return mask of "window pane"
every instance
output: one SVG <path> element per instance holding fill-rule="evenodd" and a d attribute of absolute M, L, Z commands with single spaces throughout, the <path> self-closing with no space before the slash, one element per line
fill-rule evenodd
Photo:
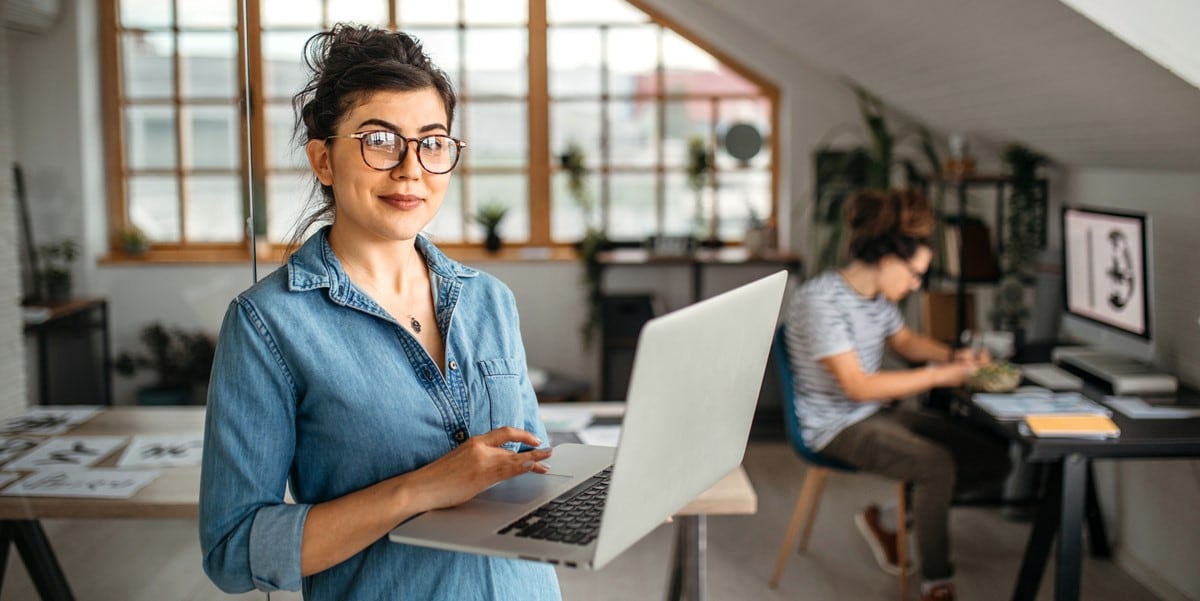
<path fill-rule="evenodd" d="M 133 176 L 128 179 L 128 211 L 130 222 L 144 231 L 151 240 L 158 242 L 178 242 L 180 238 L 179 204 L 177 190 L 177 181 L 174 177 L 152 176 Z"/>
<path fill-rule="evenodd" d="M 407 30 L 409 24 L 456 24 L 458 20 L 458 3 L 454 1 L 396 0 L 398 19 L 403 29 Z"/>
<path fill-rule="evenodd" d="M 724 240 L 742 240 L 746 231 L 751 223 L 751 215 L 760 222 L 764 222 L 770 217 L 771 205 L 770 172 L 761 170 L 743 170 L 721 173 L 718 191 L 718 203 L 720 214 L 720 237 Z"/>
<path fill-rule="evenodd" d="M 586 230 L 587 222 L 581 205 L 568 188 L 568 176 L 561 171 L 552 177 L 551 238 L 557 242 L 573 242 L 581 240 Z M 593 175 L 586 178 L 584 183 L 594 207 L 591 222 L 595 228 L 601 225 L 598 202 L 600 195 L 599 177 Z"/>
<path fill-rule="evenodd" d="M 667 175 L 665 179 L 664 226 L 663 230 L 665 235 L 689 235 L 707 239 L 709 231 L 707 225 L 711 202 L 711 189 L 707 188 L 697 191 L 688 185 L 685 175 L 681 172 L 672 172 Z"/>
<path fill-rule="evenodd" d="M 207 0 L 178 0 L 178 22 L 181 27 L 224 27 L 231 28 L 236 27 L 237 18 L 236 16 L 238 3 L 234 0 L 223 0 L 219 1 Z M 129 0 L 121 0 L 123 4 Z"/>
<path fill-rule="evenodd" d="M 601 60 L 600 31 L 595 29 L 567 28 L 551 28 L 548 33 L 548 68 L 549 90 L 551 96 L 568 96 L 589 95 L 598 96 L 601 92 L 602 77 L 600 68 Z"/>
<path fill-rule="evenodd" d="M 602 105 L 598 102 L 555 102 L 550 105 L 551 157 L 557 167 L 559 159 L 567 150 L 571 143 L 577 144 L 584 153 L 585 163 L 589 169 L 594 170 L 601 165 L 601 115 Z"/>
<path fill-rule="evenodd" d="M 174 43 L 170 33 L 150 33 L 126 32 L 122 37 L 123 91 L 127 99 L 152 98 L 164 98 L 173 96 L 173 63 Z"/>
<path fill-rule="evenodd" d="M 190 242 L 235 242 L 243 239 L 244 221 L 242 207 L 243 192 L 240 188 L 240 178 L 233 176 L 191 176 L 184 180 L 187 199 L 187 226 L 186 239 Z"/>
<path fill-rule="evenodd" d="M 120 19 L 122 27 L 131 28 L 163 28 L 171 26 L 171 8 L 172 0 L 120 0 Z"/>
<path fill-rule="evenodd" d="M 317 29 L 322 27 L 322 13 L 321 0 L 261 0 L 261 16 L 263 27 L 270 27 L 299 26 Z"/>
<path fill-rule="evenodd" d="M 607 56 L 609 72 L 609 93 L 616 96 L 627 96 L 635 94 L 657 94 L 658 86 L 655 74 L 658 60 L 658 26 L 654 25 L 645 26 L 616 27 L 609 30 L 607 44 Z"/>
<path fill-rule="evenodd" d="M 658 160 L 658 102 L 648 101 L 613 102 L 608 105 L 609 118 L 610 152 L 609 159 L 613 165 L 634 166 L 655 166 Z"/>
<path fill-rule="evenodd" d="M 507 242 L 523 242 L 529 240 L 528 184 L 525 174 L 469 174 L 468 186 L 470 197 L 467 202 L 472 216 L 482 207 L 489 204 L 500 204 L 510 208 L 500 225 L 498 231 L 501 239 Z M 468 239 L 474 241 L 483 241 L 486 231 L 472 219 L 468 231 Z"/>
<path fill-rule="evenodd" d="M 687 164 L 689 144 L 692 138 L 700 137 L 708 144 L 713 107 L 712 102 L 700 100 L 684 102 L 670 101 L 665 103 L 665 120 L 664 163 L 673 166 L 683 166 Z"/>
<path fill-rule="evenodd" d="M 307 32 L 263 32 L 264 80 L 265 92 L 268 98 L 289 98 L 300 90 L 307 81 L 308 74 L 302 58 L 305 41 L 317 31 Z"/>
<path fill-rule="evenodd" d="M 433 28 L 404 28 L 405 32 L 417 38 L 421 43 L 426 54 L 430 57 L 434 64 L 445 72 L 456 85 L 456 89 L 461 92 L 461 88 L 458 84 L 461 64 L 461 54 L 459 46 L 459 33 L 458 29 Z"/>
<path fill-rule="evenodd" d="M 236 60 L 238 43 L 235 33 L 180 33 L 179 38 L 179 52 L 181 56 L 183 74 L 181 95 L 185 97 L 224 98 L 233 98 L 237 96 L 237 72 Z"/>
<path fill-rule="evenodd" d="M 525 103 L 511 102 L 469 102 L 462 105 L 467 129 L 461 130 L 466 132 L 468 145 L 462 159 L 471 168 L 486 167 L 524 167 L 528 160 L 528 148 L 527 109 Z"/>
<path fill-rule="evenodd" d="M 466 49 L 464 60 L 466 67 L 464 86 L 467 93 L 474 96 L 495 94 L 499 95 L 522 96 L 526 94 L 528 81 L 527 70 L 528 63 L 527 30 L 523 29 L 510 29 L 466 30 Z"/>
<path fill-rule="evenodd" d="M 550 23 L 578 22 L 595 23 L 629 23 L 646 22 L 648 19 L 646 15 L 623 0 L 589 0 L 585 2 L 578 0 L 547 0 L 547 18 Z"/>
<path fill-rule="evenodd" d="M 308 173 L 285 173 L 272 175 L 267 178 L 266 202 L 267 218 L 267 236 L 269 241 L 276 243 L 289 243 L 293 231 L 300 219 L 314 209 L 318 205 L 309 203 L 313 189 L 313 177 Z"/>
<path fill-rule="evenodd" d="M 355 0 L 349 2 L 345 0 L 334 0 L 327 3 L 329 23 L 346 22 L 369 25 L 386 26 L 388 18 L 387 0 Z"/>
<path fill-rule="evenodd" d="M 426 227 L 424 231 L 427 236 L 436 243 L 450 243 L 461 242 L 463 238 L 464 219 L 462 205 L 462 191 L 460 176 L 455 175 L 451 178 L 449 187 L 441 207 L 436 215 Z"/>
<path fill-rule="evenodd" d="M 464 9 L 463 22 L 469 25 L 482 24 L 519 24 L 523 26 L 528 20 L 528 0 L 463 0 Z"/>
<path fill-rule="evenodd" d="M 654 174 L 613 174 L 611 178 L 610 200 L 608 210 L 608 235 L 611 240 L 643 241 L 657 230 L 655 207 L 655 186 L 656 178 Z"/>
<path fill-rule="evenodd" d="M 240 133 L 239 120 L 240 112 L 236 106 L 185 106 L 181 112 L 184 123 L 186 156 L 184 166 L 194 168 L 212 168 L 237 169 L 241 163 L 238 139 Z"/>
<path fill-rule="evenodd" d="M 718 61 L 705 51 L 672 31 L 663 29 L 663 65 L 669 71 L 685 71 L 716 72 L 722 68 Z"/>
<path fill-rule="evenodd" d="M 290 168 L 307 169 L 308 163 L 303 147 L 297 145 L 292 141 L 294 112 L 289 104 L 277 103 L 271 103 L 266 106 L 266 133 L 267 137 L 265 141 L 268 169 L 286 169 Z"/>
<path fill-rule="evenodd" d="M 129 169 L 172 168 L 176 167 L 176 131 L 174 110 L 170 107 L 148 106 L 130 106 L 125 109 L 126 164 Z"/>

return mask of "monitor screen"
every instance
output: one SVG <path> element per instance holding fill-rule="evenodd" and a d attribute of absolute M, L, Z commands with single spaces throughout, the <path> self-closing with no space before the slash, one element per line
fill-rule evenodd
<path fill-rule="evenodd" d="M 1063 211 L 1063 270 L 1066 309 L 1069 314 L 1141 338 L 1150 339 L 1150 296 L 1147 217 L 1143 215 L 1067 206 Z"/>

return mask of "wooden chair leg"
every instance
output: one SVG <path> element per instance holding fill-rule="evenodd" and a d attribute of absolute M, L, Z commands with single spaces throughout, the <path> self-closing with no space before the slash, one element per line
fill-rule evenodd
<path fill-rule="evenodd" d="M 816 472 L 810 477 L 814 478 L 812 489 L 808 491 L 808 498 L 805 500 L 803 489 L 801 500 L 805 508 L 805 515 L 803 521 L 803 526 L 797 551 L 803 554 L 806 550 L 818 508 L 823 495 L 823 490 L 830 472 L 827 468 L 815 468 Z"/>
<path fill-rule="evenodd" d="M 811 529 L 811 523 L 815 513 L 815 506 L 822 490 L 828 473 L 828 469 L 815 466 L 810 466 L 790 521 L 781 547 L 770 583 L 770 588 L 777 588 L 784 567 L 798 531 L 804 526 L 805 535 L 801 546 L 807 543 L 807 536 Z"/>
<path fill-rule="evenodd" d="M 897 565 L 899 569 L 899 585 L 901 601 L 906 601 L 908 597 L 908 570 L 909 566 L 908 549 L 908 536 L 906 496 L 907 483 L 901 482 L 897 487 L 897 509 L 896 513 L 897 529 Z"/>

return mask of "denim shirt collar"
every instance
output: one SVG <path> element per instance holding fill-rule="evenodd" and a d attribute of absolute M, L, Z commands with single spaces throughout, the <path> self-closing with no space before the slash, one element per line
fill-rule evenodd
<path fill-rule="evenodd" d="M 344 304 L 348 301 L 353 286 L 328 242 L 328 233 L 331 226 L 327 225 L 313 235 L 294 253 L 287 259 L 289 290 L 294 291 L 303 291 L 329 287 L 330 298 Z M 422 234 L 415 238 L 415 245 L 432 274 L 451 282 L 456 278 L 472 278 L 478 276 L 479 272 L 449 258 Z"/>

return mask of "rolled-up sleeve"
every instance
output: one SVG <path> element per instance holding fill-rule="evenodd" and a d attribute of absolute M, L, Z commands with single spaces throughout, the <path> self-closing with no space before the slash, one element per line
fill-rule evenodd
<path fill-rule="evenodd" d="M 253 590 L 299 590 L 301 585 L 300 556 L 303 527 L 310 505 L 284 503 L 284 492 L 295 448 L 296 384 L 277 345 L 252 304 L 240 297 L 229 305 L 221 329 L 209 388 L 201 478 L 199 524 L 204 570 L 217 586 L 230 594 Z"/>

